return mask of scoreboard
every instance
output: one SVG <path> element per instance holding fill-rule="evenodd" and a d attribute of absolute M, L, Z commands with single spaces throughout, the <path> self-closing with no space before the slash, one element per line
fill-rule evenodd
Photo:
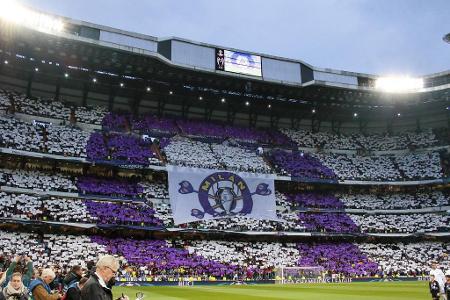
<path fill-rule="evenodd" d="M 236 73 L 241 74 L 262 77 L 261 56 L 240 52 L 221 49 L 216 48 L 216 60 L 215 65 L 217 70 Z"/>

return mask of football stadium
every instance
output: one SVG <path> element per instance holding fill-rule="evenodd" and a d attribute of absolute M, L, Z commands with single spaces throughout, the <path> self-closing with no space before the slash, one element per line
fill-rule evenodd
<path fill-rule="evenodd" d="M 448 63 L 438 72 L 417 76 L 386 76 L 318 67 L 305 61 L 178 37 L 157 37 L 38 10 L 15 1 L 0 1 L 0 299 L 180 299 L 333 299 L 337 300 L 446 299 L 450 292 L 450 71 Z M 450 54 L 450 35 L 442 31 L 439 41 Z"/>

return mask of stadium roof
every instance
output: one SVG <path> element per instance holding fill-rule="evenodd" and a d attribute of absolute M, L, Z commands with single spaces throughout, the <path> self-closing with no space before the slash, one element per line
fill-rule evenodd
<path fill-rule="evenodd" d="M 376 88 L 378 76 L 345 71 L 317 68 L 301 61 L 176 38 L 158 38 L 62 17 L 31 11 L 40 16 L 45 16 L 50 28 L 44 27 L 42 21 L 35 24 L 29 21 L 24 24 L 3 19 L 0 24 L 0 59 L 4 62 L 0 68 L 1 74 L 27 81 L 52 83 L 74 89 L 110 95 L 108 105 L 112 109 L 118 96 L 127 98 L 132 111 L 139 111 L 149 96 L 163 106 L 172 103 L 181 105 L 183 115 L 192 105 L 202 107 L 207 111 L 218 107 L 226 99 L 227 110 L 233 113 L 237 111 L 275 115 L 291 114 L 300 118 L 311 117 L 332 120 L 346 120 L 357 111 L 359 118 L 391 118 L 401 111 L 403 116 L 441 111 L 447 107 L 449 98 L 450 70 L 420 77 L 420 85 L 399 93 L 386 92 Z M 216 65 L 217 50 L 225 50 L 261 61 L 259 77 L 218 69 Z M 426 108 L 417 109 L 417 104 L 424 104 Z M 396 87 L 402 85 L 395 82 L 392 86 Z M 207 100 L 199 104 L 199 99 Z"/>

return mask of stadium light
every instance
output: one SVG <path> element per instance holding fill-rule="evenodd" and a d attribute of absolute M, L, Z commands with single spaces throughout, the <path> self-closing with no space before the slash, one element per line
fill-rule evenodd
<path fill-rule="evenodd" d="M 66 72 L 64 75 L 65 78 L 68 78 L 69 76 L 68 72 L 67 74 Z"/>
<path fill-rule="evenodd" d="M 198 97 L 199 100 L 203 100 L 203 97 L 201 96 Z"/>
<path fill-rule="evenodd" d="M 376 80 L 375 85 L 376 89 L 382 90 L 386 92 L 398 93 L 405 92 L 415 91 L 423 88 L 423 78 L 397 77 L 381 77 Z"/>
<path fill-rule="evenodd" d="M 173 91 L 169 91 L 169 94 L 172 95 L 173 93 Z"/>
<path fill-rule="evenodd" d="M 358 117 L 358 113 L 355 112 L 353 115 L 353 117 L 356 117 L 354 118 Z"/>
<path fill-rule="evenodd" d="M 61 32 L 64 28 L 64 23 L 60 19 L 41 13 L 31 10 L 21 5 L 14 0 L 2 0 L 0 3 L 0 18 L 8 22 L 28 27 L 39 31 L 48 32 Z"/>
<path fill-rule="evenodd" d="M 225 101 L 225 98 L 222 98 L 221 101 L 223 103 L 225 103 L 226 99 Z"/>
<path fill-rule="evenodd" d="M 5 59 L 4 64 L 8 64 L 9 63 L 7 59 L 6 61 Z"/>
<path fill-rule="evenodd" d="M 150 86 L 149 88 L 148 86 L 146 89 L 147 92 L 150 92 L 151 90 Z"/>
<path fill-rule="evenodd" d="M 397 113 L 397 116 L 400 117 L 401 115 L 401 113 Z"/>
<path fill-rule="evenodd" d="M 251 105 L 250 104 L 249 101 L 246 101 L 245 104 L 247 106 Z"/>
<path fill-rule="evenodd" d="M 120 83 L 120 87 L 124 87 L 124 83 Z"/>
<path fill-rule="evenodd" d="M 94 78 L 91 80 L 95 83 L 98 81 L 96 80 L 98 79 Z"/>
<path fill-rule="evenodd" d="M 271 104 L 267 104 L 269 105 L 266 107 L 270 109 L 271 108 Z"/>
<path fill-rule="evenodd" d="M 36 67 L 34 70 L 36 71 L 34 72 L 38 72 L 39 70 L 40 69 Z"/>
<path fill-rule="evenodd" d="M 311 112 L 314 114 L 316 113 L 316 110 L 314 109 L 313 108 Z"/>

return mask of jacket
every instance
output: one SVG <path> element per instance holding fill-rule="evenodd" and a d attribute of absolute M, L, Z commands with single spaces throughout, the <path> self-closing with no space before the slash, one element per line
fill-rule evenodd
<path fill-rule="evenodd" d="M 84 300 L 112 300 L 113 298 L 111 289 L 104 287 L 102 287 L 97 276 L 97 274 L 92 274 L 86 283 L 83 287 L 81 291 L 81 299 Z"/>
<path fill-rule="evenodd" d="M 81 291 L 78 285 L 78 282 L 76 282 L 69 286 L 65 295 L 65 300 L 81 300 Z"/>
<path fill-rule="evenodd" d="M 60 295 L 58 294 L 51 294 L 51 290 L 50 288 L 43 280 L 39 279 L 35 279 L 30 283 L 29 290 L 31 298 L 31 299 L 36 300 L 56 300 L 60 299 Z"/>

